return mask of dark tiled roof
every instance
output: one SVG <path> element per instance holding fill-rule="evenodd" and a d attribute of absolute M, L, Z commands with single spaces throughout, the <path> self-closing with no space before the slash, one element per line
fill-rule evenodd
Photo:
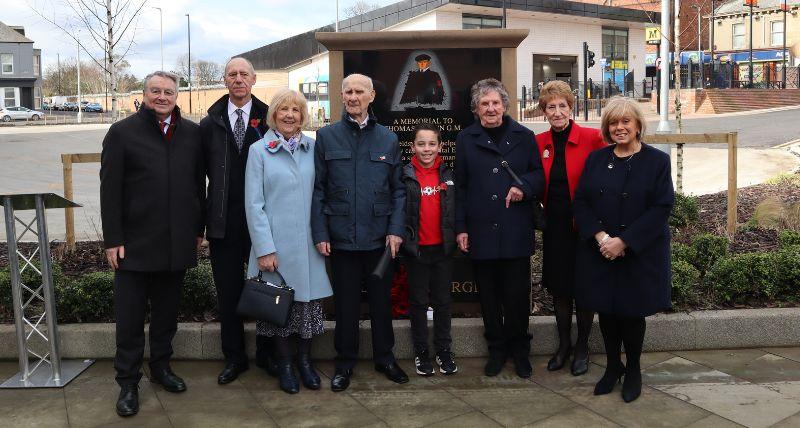
<path fill-rule="evenodd" d="M 404 0 L 339 22 L 339 32 L 379 31 L 435 9 L 446 4 L 472 5 L 502 9 L 502 0 Z M 316 32 L 334 32 L 334 25 L 330 24 L 238 55 L 244 57 L 251 61 L 257 70 L 282 69 L 328 50 L 317 42 L 314 36 Z M 561 0 L 508 0 L 506 5 L 507 9 L 578 16 L 609 20 L 643 22 L 658 22 L 660 18 L 659 14 L 638 10 Z"/>
<path fill-rule="evenodd" d="M 0 21 L 0 42 L 13 43 L 34 43 L 33 40 L 29 39 L 7 25 Z"/>

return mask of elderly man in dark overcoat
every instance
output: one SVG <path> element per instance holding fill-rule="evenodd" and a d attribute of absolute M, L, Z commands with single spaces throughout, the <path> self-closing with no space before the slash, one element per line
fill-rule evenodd
<path fill-rule="evenodd" d="M 208 110 L 208 114 L 200 123 L 203 149 L 205 156 L 205 173 L 208 178 L 206 225 L 206 237 L 209 242 L 210 257 L 218 301 L 218 311 L 221 328 L 221 347 L 226 363 L 218 378 L 218 384 L 228 384 L 249 367 L 246 351 L 243 321 L 235 312 L 244 284 L 244 266 L 249 255 L 251 244 L 245 217 L 244 200 L 245 169 L 250 145 L 264 137 L 268 128 L 266 121 L 268 106 L 250 93 L 256 81 L 256 75 L 252 65 L 246 58 L 236 57 L 228 61 L 225 68 L 224 81 L 229 93 L 215 102 Z M 256 363 L 274 375 L 275 371 L 270 354 L 269 339 L 265 336 L 257 336 Z"/>
<path fill-rule="evenodd" d="M 116 353 L 114 361 L 117 382 L 122 387 L 116 408 L 119 415 L 128 416 L 138 413 L 138 391 L 145 341 L 144 327 L 148 303 L 150 308 L 150 370 L 152 382 L 160 384 L 169 392 L 186 391 L 186 383 L 171 371 L 172 340 L 177 330 L 178 305 L 185 271 L 197 264 L 197 249 L 202 241 L 203 211 L 205 200 L 199 128 L 196 124 L 182 117 L 176 104 L 178 78 L 173 74 L 159 71 L 145 77 L 143 104 L 137 113 L 112 125 L 103 141 L 100 174 L 101 213 L 106 257 L 114 272 L 114 310 L 116 322 Z"/>
<path fill-rule="evenodd" d="M 377 122 L 368 110 L 375 97 L 372 80 L 365 75 L 351 74 L 342 81 L 342 96 L 345 109 L 341 121 L 318 130 L 315 150 L 315 183 L 311 211 L 312 237 L 319 253 L 330 258 L 336 322 L 334 343 L 337 353 L 335 373 L 330 383 L 334 392 L 347 390 L 358 355 L 361 291 L 366 288 L 369 301 L 375 369 L 397 383 L 408 383 L 408 377 L 396 362 L 393 352 L 394 338 L 391 315 L 391 269 L 379 280 L 370 275 L 383 254 L 385 245 L 390 248 L 393 258 L 399 250 L 404 232 L 405 186 L 401 180 L 402 174 L 401 149 L 396 135 Z"/>

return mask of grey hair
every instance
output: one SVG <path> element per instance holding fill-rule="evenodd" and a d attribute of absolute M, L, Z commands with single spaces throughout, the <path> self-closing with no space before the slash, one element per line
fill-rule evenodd
<path fill-rule="evenodd" d="M 224 73 L 227 74 L 227 71 L 230 64 L 233 60 L 239 59 L 245 61 L 248 66 L 250 70 L 251 74 L 255 76 L 255 70 L 253 65 L 251 61 L 246 58 L 242 57 L 238 56 L 240 57 L 233 57 L 228 60 L 225 65 L 224 69 Z"/>
<path fill-rule="evenodd" d="M 344 91 L 346 83 L 347 83 L 351 80 L 356 79 L 364 79 L 367 83 L 367 89 L 370 91 L 374 90 L 373 82 L 371 78 L 365 75 L 361 74 L 354 73 L 349 75 L 342 80 L 342 91 Z"/>
<path fill-rule="evenodd" d="M 473 113 L 476 111 L 481 98 L 486 95 L 491 91 L 497 92 L 500 96 L 505 110 L 509 112 L 509 95 L 504 85 L 498 80 L 493 78 L 489 78 L 478 81 L 471 87 L 471 109 Z"/>
<path fill-rule="evenodd" d="M 144 88 L 146 91 L 150 79 L 156 76 L 169 79 L 174 83 L 177 89 L 179 85 L 179 79 L 177 75 L 173 73 L 159 70 L 151 73 L 146 76 L 144 80 Z"/>

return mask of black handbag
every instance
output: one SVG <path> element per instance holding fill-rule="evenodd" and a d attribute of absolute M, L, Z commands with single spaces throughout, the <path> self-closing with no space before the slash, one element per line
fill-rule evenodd
<path fill-rule="evenodd" d="M 546 222 L 543 204 L 539 201 L 534 201 L 533 212 L 533 220 L 535 229 L 542 231 L 546 230 Z M 513 181 L 519 186 L 522 187 L 523 183 L 519 177 L 510 167 L 507 161 L 498 153 L 501 165 L 511 176 Z"/>
<path fill-rule="evenodd" d="M 246 280 L 237 307 L 237 314 L 243 317 L 269 322 L 279 327 L 285 327 L 288 322 L 290 311 L 294 301 L 294 290 L 287 285 L 282 275 L 276 270 L 272 272 L 259 272 L 257 276 Z"/>

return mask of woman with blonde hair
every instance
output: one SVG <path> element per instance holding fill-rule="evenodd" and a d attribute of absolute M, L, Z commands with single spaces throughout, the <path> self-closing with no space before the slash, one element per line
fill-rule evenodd
<path fill-rule="evenodd" d="M 616 96 L 608 104 L 602 115 L 601 130 L 603 137 L 611 146 L 593 152 L 588 156 L 580 182 L 576 190 L 573 208 L 579 235 L 576 265 L 576 303 L 581 307 L 598 312 L 607 358 L 605 373 L 595 387 L 594 395 L 609 394 L 624 375 L 622 397 L 626 403 L 635 400 L 641 393 L 640 359 L 646 328 L 645 317 L 671 307 L 670 234 L 668 220 L 674 201 L 670 159 L 668 155 L 643 143 L 646 125 L 637 101 Z M 624 343 L 626 364 L 621 361 L 621 347 Z"/>
<path fill-rule="evenodd" d="M 285 89 L 278 92 L 271 101 L 267 119 L 269 129 L 263 139 L 251 145 L 246 168 L 245 191 L 245 211 L 252 244 L 247 273 L 248 277 L 256 276 L 259 271 L 273 271 L 278 269 L 286 281 L 295 290 L 295 301 L 290 311 L 289 322 L 284 328 L 262 321 L 256 323 L 257 334 L 273 338 L 278 361 L 279 388 L 288 393 L 299 392 L 299 383 L 294 373 L 293 356 L 297 350 L 297 366 L 303 385 L 310 389 L 320 389 L 321 381 L 311 362 L 310 353 L 312 337 L 323 333 L 323 310 L 321 300 L 331 295 L 332 291 L 326 271 L 324 259 L 316 250 L 312 241 L 310 225 L 311 197 L 315 180 L 314 147 L 315 141 L 302 133 L 302 128 L 308 121 L 307 104 L 303 95 L 296 91 Z"/>
<path fill-rule="evenodd" d="M 571 119 L 575 98 L 567 82 L 553 80 L 541 87 L 539 105 L 552 128 L 535 136 L 545 176 L 545 187 L 543 199 L 547 226 L 543 234 L 543 283 L 553 298 L 559 341 L 558 349 L 548 363 L 547 369 L 552 371 L 561 369 L 568 359 L 572 350 L 571 335 L 573 304 L 575 298 L 574 281 L 576 246 L 578 239 L 573 220 L 572 201 L 575 189 L 581 176 L 586 158 L 594 150 L 606 146 L 598 129 L 581 127 Z M 584 374 L 588 370 L 589 354 L 588 340 L 595 313 L 578 306 L 576 310 L 578 333 L 571 366 L 571 373 L 576 376 Z"/>

